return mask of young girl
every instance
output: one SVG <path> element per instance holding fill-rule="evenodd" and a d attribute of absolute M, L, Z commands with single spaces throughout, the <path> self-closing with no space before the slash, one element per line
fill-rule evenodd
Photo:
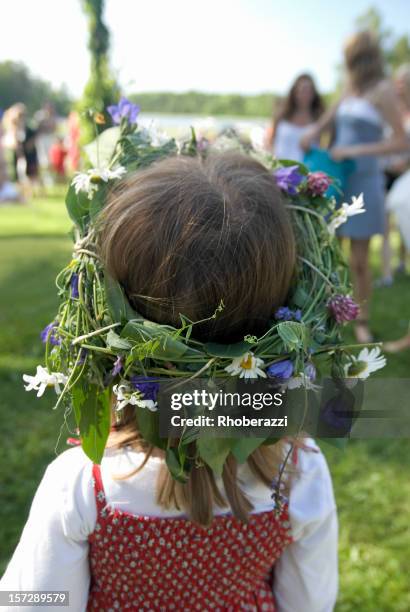
<path fill-rule="evenodd" d="M 312 439 L 305 439 L 294 454 L 286 479 L 288 501 L 276 513 L 271 485 L 289 449 L 288 440 L 257 448 L 242 465 L 229 454 L 220 477 L 202 462 L 193 467 L 185 484 L 173 480 L 165 464 L 163 451 L 144 442 L 136 423 L 133 404 L 119 411 L 100 465 L 93 465 L 80 447 L 65 451 L 48 466 L 34 498 L 27 524 L 1 583 L 1 590 L 69 591 L 69 610 L 274 610 L 298 612 L 331 612 L 337 593 L 337 517 L 331 481 L 325 459 Z M 180 311 L 192 321 L 207 320 L 192 329 L 196 339 L 228 343 L 265 330 L 272 311 L 284 303 L 295 273 L 295 242 L 289 216 L 272 174 L 256 161 L 238 154 L 211 155 L 205 160 L 179 157 L 162 160 L 124 180 L 102 213 L 100 229 L 101 256 L 110 275 L 121 284 L 133 308 L 149 320 L 176 325 Z M 223 299 L 224 309 L 217 318 L 209 318 Z M 241 367 L 252 368 L 251 357 Z"/>
<path fill-rule="evenodd" d="M 300 144 L 301 138 L 321 116 L 324 110 L 324 105 L 312 77 L 308 74 L 302 74 L 297 77 L 284 101 L 279 113 L 275 113 L 270 127 L 268 131 L 266 141 L 267 149 L 273 152 L 278 159 L 288 159 L 303 162 L 304 152 Z"/>

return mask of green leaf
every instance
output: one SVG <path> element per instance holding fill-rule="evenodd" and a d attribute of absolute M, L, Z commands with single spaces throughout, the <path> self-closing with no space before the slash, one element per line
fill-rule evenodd
<path fill-rule="evenodd" d="M 132 348 L 132 345 L 127 340 L 122 338 L 112 330 L 109 330 L 106 341 L 109 348 L 121 350 L 128 350 Z"/>
<path fill-rule="evenodd" d="M 73 222 L 84 232 L 89 219 L 90 207 L 91 202 L 86 193 L 81 191 L 77 194 L 73 185 L 70 185 L 67 193 L 65 202 L 68 213 Z"/>
<path fill-rule="evenodd" d="M 278 333 L 284 344 L 286 349 L 290 351 L 307 347 L 308 339 L 308 334 L 306 326 L 302 323 L 287 321 L 278 324 L 277 329 Z"/>
<path fill-rule="evenodd" d="M 178 448 L 168 448 L 166 452 L 166 462 L 169 470 L 174 479 L 180 482 L 185 483 L 187 482 L 189 475 L 189 471 L 188 466 L 185 466 L 185 454 L 181 458 Z"/>
<path fill-rule="evenodd" d="M 111 425 L 110 389 L 102 390 L 98 387 L 83 380 L 79 380 L 71 390 L 72 399 L 76 421 L 80 431 L 80 435 L 83 449 L 86 455 L 96 464 L 100 464 L 103 456 Z"/>
<path fill-rule="evenodd" d="M 250 350 L 250 343 L 244 341 L 233 344 L 205 343 L 204 348 L 207 354 L 214 357 L 227 358 L 234 358 L 241 357 Z"/>
<path fill-rule="evenodd" d="M 157 412 L 153 412 L 146 408 L 138 407 L 136 410 L 136 418 L 139 431 L 144 439 L 151 444 L 159 448 L 166 448 L 167 439 L 164 439 L 159 436 L 159 417 Z"/>
<path fill-rule="evenodd" d="M 255 449 L 262 445 L 264 441 L 264 438 L 244 438 L 238 439 L 232 447 L 231 451 L 232 453 L 240 464 L 244 463 L 252 453 Z"/>
<path fill-rule="evenodd" d="M 304 307 L 309 301 L 309 295 L 307 291 L 302 287 L 299 285 L 296 290 L 292 297 L 291 301 L 296 307 L 300 308 L 304 308 Z"/>
<path fill-rule="evenodd" d="M 222 475 L 223 467 L 226 460 L 232 448 L 237 441 L 237 439 L 229 438 L 223 438 L 207 437 L 202 434 L 197 443 L 198 452 L 200 456 L 217 475 Z"/>
<path fill-rule="evenodd" d="M 164 327 L 142 319 L 129 321 L 121 333 L 121 337 L 136 341 L 140 343 L 149 342 L 153 340 L 157 340 L 152 350 L 152 356 L 159 359 L 163 359 L 168 361 L 177 360 L 183 356 L 198 356 L 202 353 L 193 349 L 183 342 L 171 337 Z"/>
<path fill-rule="evenodd" d="M 104 281 L 105 285 L 105 291 L 107 302 L 113 321 L 121 323 L 137 318 L 137 314 L 131 307 L 126 297 L 122 288 L 116 280 L 112 279 L 106 272 Z"/>
<path fill-rule="evenodd" d="M 108 166 L 114 152 L 118 140 L 120 136 L 120 128 L 116 126 L 105 130 L 93 141 L 84 147 L 84 150 L 90 162 L 93 167 L 103 167 Z"/>

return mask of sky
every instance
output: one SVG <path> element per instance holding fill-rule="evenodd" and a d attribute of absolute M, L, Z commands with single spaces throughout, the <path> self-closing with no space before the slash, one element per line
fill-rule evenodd
<path fill-rule="evenodd" d="M 105 20 L 111 31 L 111 65 L 125 92 L 152 91 L 186 91 L 192 89 L 214 92 L 256 93 L 266 91 L 285 92 L 298 72 L 309 70 L 315 76 L 322 92 L 330 91 L 335 86 L 343 41 L 353 29 L 355 18 L 372 5 L 380 11 L 386 25 L 397 35 L 410 34 L 410 0 L 153 0 L 106 0 Z M 58 86 L 65 84 L 73 96 L 80 96 L 88 77 L 89 61 L 87 46 L 87 24 L 79 0 L 0 0 L 3 6 L 0 42 L 0 62 L 9 59 L 24 62 L 34 74 Z"/>

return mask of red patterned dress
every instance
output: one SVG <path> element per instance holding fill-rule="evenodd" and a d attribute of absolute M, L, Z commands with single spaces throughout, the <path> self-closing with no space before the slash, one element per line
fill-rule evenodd
<path fill-rule="evenodd" d="M 275 606 L 272 587 L 273 569 L 275 563 L 291 540 L 287 505 L 278 517 L 273 510 L 252 514 L 248 524 L 244 524 L 230 515 L 216 515 L 210 529 L 201 527 L 184 518 L 169 518 L 133 515 L 107 506 L 99 466 L 93 465 L 93 478 L 97 509 L 97 520 L 94 531 L 89 537 L 89 551 L 91 582 L 87 609 L 108 612 L 128 610 L 137 612 L 141 610 L 160 611 L 177 610 L 192 611 L 275 611 Z"/>

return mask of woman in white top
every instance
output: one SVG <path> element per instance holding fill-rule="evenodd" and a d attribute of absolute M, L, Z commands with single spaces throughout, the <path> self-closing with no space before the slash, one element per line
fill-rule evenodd
<path fill-rule="evenodd" d="M 369 261 L 369 247 L 371 237 L 376 234 L 383 234 L 385 230 L 385 219 L 384 202 L 385 192 L 384 177 L 379 159 L 388 154 L 404 151 L 408 146 L 403 128 L 397 96 L 392 84 L 385 78 L 382 56 L 378 42 L 370 32 L 359 32 L 348 39 L 344 49 L 344 56 L 348 85 L 347 90 L 339 102 L 326 112 L 302 138 L 302 146 L 308 150 L 322 132 L 331 126 L 335 127 L 335 137 L 331 153 L 334 160 L 354 159 L 356 168 L 349 176 L 344 192 L 344 198 L 347 202 L 353 195 L 363 194 L 366 212 L 348 220 L 344 227 L 339 230 L 338 235 L 350 238 L 350 261 L 356 300 L 360 303 L 361 311 L 360 318 L 356 321 L 355 332 L 358 343 L 368 343 L 372 341 L 372 335 L 369 329 L 369 305 L 371 297 L 371 275 Z M 391 126 L 390 136 L 385 138 L 385 125 Z"/>
<path fill-rule="evenodd" d="M 266 146 L 268 150 L 272 151 L 277 158 L 294 160 L 299 162 L 303 162 L 304 152 L 300 144 L 300 140 L 305 133 L 324 111 L 324 106 L 313 79 L 309 74 L 302 74 L 297 77 L 283 103 L 279 113 L 275 114 L 266 137 Z"/>

